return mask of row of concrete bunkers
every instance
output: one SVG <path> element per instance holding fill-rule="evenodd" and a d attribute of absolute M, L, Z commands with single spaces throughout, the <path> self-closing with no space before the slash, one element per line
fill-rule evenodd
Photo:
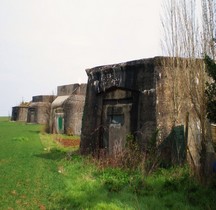
<path fill-rule="evenodd" d="M 11 121 L 20 121 L 30 123 L 35 123 L 49 125 L 49 132 L 54 133 L 74 135 L 81 135 L 81 129 L 82 117 L 85 99 L 86 88 L 86 84 L 71 84 L 69 85 L 57 86 L 57 96 L 53 95 L 45 95 L 33 96 L 31 102 L 27 103 L 22 103 L 18 106 L 12 107 L 12 114 Z"/>
<path fill-rule="evenodd" d="M 139 144 L 141 149 L 145 150 L 147 143 L 158 130 L 157 142 L 161 147 L 161 151 L 174 162 L 183 162 L 189 152 L 188 156 L 198 168 L 199 166 L 200 142 L 198 141 L 200 136 L 199 121 L 195 114 L 194 108 L 187 94 L 187 89 L 184 85 L 184 77 L 181 76 L 181 72 L 191 70 L 186 65 L 183 69 L 170 65 L 172 59 L 165 57 L 153 57 L 155 58 L 137 60 L 128 62 L 111 65 L 101 66 L 86 70 L 88 76 L 88 80 L 87 84 L 75 84 L 59 86 L 57 90 L 57 96 L 34 96 L 29 104 L 22 104 L 17 107 L 13 107 L 12 120 L 25 121 L 29 123 L 36 123 L 49 124 L 50 132 L 55 133 L 64 133 L 72 135 L 81 135 L 81 140 L 80 151 L 84 154 L 100 153 L 102 151 L 108 155 L 112 155 L 116 153 L 116 148 L 124 148 L 126 142 L 126 138 L 129 134 L 133 135 Z M 173 112 L 175 104 L 172 101 L 174 91 L 178 91 L 178 97 L 181 98 L 178 114 L 175 118 L 175 126 L 173 126 Z M 175 90 L 170 85 L 171 78 L 169 77 L 174 70 L 179 76 L 178 81 L 175 86 Z M 209 147 L 208 154 L 212 161 L 215 160 L 215 152 Z M 189 114 L 190 120 L 185 120 Z"/>

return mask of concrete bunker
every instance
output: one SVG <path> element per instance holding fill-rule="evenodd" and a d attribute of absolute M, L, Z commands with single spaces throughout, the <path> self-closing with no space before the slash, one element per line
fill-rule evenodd
<path fill-rule="evenodd" d="M 32 97 L 32 101 L 28 109 L 28 113 L 27 122 L 30 123 L 46 124 L 49 123 L 50 114 L 51 104 L 55 98 L 55 96 L 53 95 L 40 95 L 38 96 L 34 96 Z"/>
<path fill-rule="evenodd" d="M 50 132 L 53 133 L 57 133 L 61 134 L 64 133 L 70 135 L 80 135 L 81 131 L 81 124 L 82 118 L 85 99 L 86 88 L 86 84 L 69 84 L 71 85 L 67 85 L 59 86 L 57 88 L 57 97 L 53 102 L 51 108 L 50 128 Z"/>
<path fill-rule="evenodd" d="M 184 88 L 180 93 L 184 102 L 180 108 L 178 117 L 176 123 L 176 128 L 173 128 L 173 105 L 171 101 L 173 90 L 168 83 L 168 74 L 171 58 L 163 57 L 157 57 L 153 58 L 137 60 L 124 63 L 115 64 L 111 65 L 101 66 L 86 70 L 88 76 L 88 80 L 85 104 L 82 126 L 81 143 L 80 147 L 82 154 L 97 153 L 101 150 L 105 150 L 108 155 L 112 155 L 120 150 L 125 146 L 128 134 L 133 134 L 137 142 L 140 146 L 141 150 L 145 150 L 147 143 L 155 134 L 159 130 L 157 138 L 158 145 L 166 138 L 165 145 L 160 147 L 163 150 L 170 150 L 169 159 L 175 160 L 179 162 L 183 161 L 186 157 L 186 141 L 185 130 L 189 130 L 185 122 L 185 117 L 187 112 L 191 112 L 192 108 L 188 98 L 185 95 Z M 183 78 L 180 77 L 179 88 L 181 91 L 181 82 Z"/>
<path fill-rule="evenodd" d="M 20 104 L 22 105 L 12 107 L 12 111 L 11 120 L 14 121 L 26 122 L 27 121 L 27 117 L 28 113 L 29 103 L 24 103 L 26 104 Z"/>

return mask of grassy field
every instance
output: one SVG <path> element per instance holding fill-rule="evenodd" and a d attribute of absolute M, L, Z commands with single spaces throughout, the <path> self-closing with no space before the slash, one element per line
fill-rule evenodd
<path fill-rule="evenodd" d="M 128 209 L 154 210 L 173 209 L 177 210 L 210 209 L 215 209 L 215 188 L 205 188 L 198 185 L 190 178 L 187 167 L 168 169 L 170 170 L 161 170 L 148 177 L 143 177 L 139 171 L 124 171 L 119 169 L 107 168 L 99 169 L 91 158 L 83 158 L 72 148 L 65 148 L 53 140 L 55 136 L 41 133 L 41 127 L 37 125 L 30 125 L 19 123 L 9 122 L 7 118 L 0 118 L 0 210 L 38 209 L 43 210 L 47 209 L 58 210 L 66 209 L 70 210 L 77 209 L 109 210 Z"/>

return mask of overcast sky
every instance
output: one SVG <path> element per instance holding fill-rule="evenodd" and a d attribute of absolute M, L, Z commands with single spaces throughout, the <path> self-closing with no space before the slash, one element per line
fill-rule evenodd
<path fill-rule="evenodd" d="M 62 85 L 76 83 L 87 83 L 87 78 L 85 69 L 100 65 L 111 64 L 160 55 L 160 17 L 159 12 L 161 5 L 161 0 L 153 0 L 149 1 L 145 0 L 0 0 L 0 98 L 0 116 L 6 116 L 10 115 L 12 106 L 18 105 L 22 100 L 29 101 L 36 95 L 56 94 L 57 86 Z"/>

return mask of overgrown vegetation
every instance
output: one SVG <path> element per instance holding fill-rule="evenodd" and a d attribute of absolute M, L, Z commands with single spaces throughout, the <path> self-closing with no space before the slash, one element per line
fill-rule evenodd
<path fill-rule="evenodd" d="M 208 183 L 209 179 L 212 175 L 208 170 L 209 157 L 208 152 L 210 142 L 209 141 L 209 122 L 206 116 L 207 114 L 207 107 L 205 89 L 208 78 L 205 70 L 205 66 L 202 58 L 204 54 L 208 54 L 211 58 L 215 58 L 215 1 L 209 0 L 190 0 L 186 1 L 178 0 L 174 1 L 170 0 L 165 0 L 163 6 L 162 23 L 164 35 L 162 39 L 164 55 L 166 55 L 177 61 L 176 64 L 176 68 L 179 73 L 173 70 L 173 79 L 168 80 L 175 93 L 172 102 L 175 106 L 173 114 L 179 114 L 175 110 L 181 107 L 184 102 L 184 98 L 190 99 L 188 103 L 194 108 L 191 112 L 189 107 L 184 109 L 184 110 L 188 109 L 190 116 L 189 126 L 194 127 L 191 132 L 194 137 L 188 139 L 189 144 L 188 151 L 191 155 L 191 162 L 199 162 L 198 166 L 191 164 L 195 176 L 204 184 Z M 183 79 L 182 88 L 178 88 L 179 77 Z M 185 96 L 180 99 L 178 95 L 182 92 L 185 92 Z M 192 155 L 193 151 L 199 151 L 198 153 Z M 199 131 L 199 135 L 195 133 Z M 182 60 L 181 58 L 188 58 Z"/>
<path fill-rule="evenodd" d="M 1 169 L 0 178 L 0 209 L 69 209 L 114 209 L 112 210 L 125 209 L 185 209 L 189 210 L 196 209 L 215 209 L 214 200 L 214 188 L 204 188 L 197 184 L 190 176 L 189 170 L 187 166 L 171 168 L 168 170 L 162 169 L 155 172 L 148 176 L 144 176 L 141 169 L 128 170 L 127 167 L 123 168 L 99 167 L 91 157 L 85 158 L 80 156 L 78 150 L 70 147 L 66 148 L 54 140 L 54 135 L 40 134 L 40 126 L 36 125 L 28 125 L 20 123 L 9 122 L 5 120 L 0 120 L 0 139 L 1 143 L 0 152 L 0 165 Z M 127 146 L 133 150 L 134 145 Z"/>
<path fill-rule="evenodd" d="M 206 82 L 206 87 L 207 105 L 207 116 L 210 122 L 212 123 L 216 123 L 216 65 L 213 59 L 212 59 L 207 55 L 206 54 L 204 59 L 207 67 L 206 70 L 208 75 L 211 79 L 211 82 Z"/>

